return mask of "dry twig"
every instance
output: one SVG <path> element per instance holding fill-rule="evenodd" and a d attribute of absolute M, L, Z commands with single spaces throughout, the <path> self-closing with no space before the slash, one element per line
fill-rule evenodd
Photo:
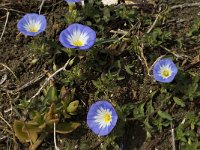
<path fill-rule="evenodd" d="M 56 123 L 54 121 L 54 144 L 55 150 L 60 150 L 57 145 L 56 142 Z"/>
<path fill-rule="evenodd" d="M 17 92 L 18 92 L 30 86 L 31 85 L 32 85 L 40 80 L 45 76 L 46 72 L 42 74 L 37 77 L 36 78 L 32 80 L 27 83 L 26 83 L 19 88 L 14 91 Z"/>
<path fill-rule="evenodd" d="M 18 146 L 16 141 L 14 132 L 12 126 L 6 121 L 1 113 L 0 114 L 0 119 L 2 119 L 7 125 L 11 130 L 10 133 L 11 135 L 12 133 L 14 145 L 13 149 L 16 150 L 18 149 Z"/>
<path fill-rule="evenodd" d="M 147 61 L 144 55 L 143 46 L 144 48 L 143 43 L 141 47 L 139 47 L 140 53 L 140 55 L 138 56 L 141 62 L 144 63 L 145 66 L 148 74 L 148 76 L 152 76 L 149 74 L 149 69 Z M 140 57 L 141 57 L 141 58 L 140 59 Z"/>
<path fill-rule="evenodd" d="M 47 84 L 50 80 L 60 72 L 64 70 L 65 70 L 65 69 L 68 65 L 71 59 L 69 59 L 65 64 L 64 66 L 58 69 L 58 70 L 48 77 L 44 83 L 33 97 L 30 98 L 30 100 L 34 99 L 35 97 L 39 95 L 42 90 Z"/>
<path fill-rule="evenodd" d="M 181 9 L 187 7 L 200 7 L 200 3 L 198 2 L 196 3 L 186 3 L 178 5 L 175 5 L 171 7 L 171 11 L 172 10 L 180 8 Z"/>
<path fill-rule="evenodd" d="M 6 19 L 2 33 L 0 37 L 0 41 L 1 41 L 5 31 L 8 20 L 9 16 L 9 11 L 7 11 L 6 18 Z"/>
<path fill-rule="evenodd" d="M 110 31 L 110 33 L 119 34 L 123 35 L 127 35 L 128 33 L 128 31 L 123 31 L 125 30 L 118 29 L 117 31 L 113 30 Z"/>
<path fill-rule="evenodd" d="M 10 107 L 9 112 L 10 110 L 10 121 L 12 118 L 13 111 L 12 100 L 10 96 L 8 91 L 6 92 L 9 99 Z M 8 112 L 8 111 L 7 110 L 7 112 Z"/>
<path fill-rule="evenodd" d="M 12 126 L 3 118 L 2 114 L 0 114 L 0 118 L 6 123 L 11 130 L 12 130 Z"/>
<path fill-rule="evenodd" d="M 12 3 L 3 3 L 5 4 L 0 4 L 0 7 L 3 7 L 7 5 L 10 5 Z"/>
<path fill-rule="evenodd" d="M 148 72 L 149 77 L 150 76 L 150 72 L 157 61 L 158 61 L 164 57 L 166 55 L 162 55 L 156 59 L 153 64 L 149 67 Z"/>
<path fill-rule="evenodd" d="M 1 65 L 7 69 L 12 73 L 16 80 L 17 80 L 17 78 L 13 71 L 6 65 L 2 63 L 0 63 L 0 65 Z"/>
<path fill-rule="evenodd" d="M 41 10 L 45 0 L 42 0 L 41 5 L 39 7 L 39 15 L 41 12 Z"/>
<path fill-rule="evenodd" d="M 171 125 L 171 129 L 172 143 L 172 150 L 176 150 L 175 143 L 175 138 L 173 125 Z"/>
<path fill-rule="evenodd" d="M 151 26 L 148 30 L 147 33 L 150 33 L 155 26 L 160 16 L 159 14 L 157 15 L 155 20 Z"/>
<path fill-rule="evenodd" d="M 178 59 L 184 59 L 189 57 L 187 56 L 182 54 L 178 54 L 165 47 L 161 45 L 160 46 L 160 47 L 169 53 L 173 55 Z"/>
<path fill-rule="evenodd" d="M 7 79 L 7 74 L 5 74 L 1 77 L 3 78 L 0 80 L 0 85 L 4 83 Z"/>
<path fill-rule="evenodd" d="M 16 12 L 22 14 L 26 14 L 26 12 L 21 11 L 9 8 L 0 8 L 0 10 L 3 10 Z"/>

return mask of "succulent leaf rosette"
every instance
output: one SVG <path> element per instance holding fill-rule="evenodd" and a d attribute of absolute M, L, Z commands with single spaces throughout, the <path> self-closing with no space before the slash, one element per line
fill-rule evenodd
<path fill-rule="evenodd" d="M 118 116 L 116 112 L 111 103 L 108 102 L 104 100 L 100 101 L 99 101 L 91 105 L 91 106 L 87 115 L 87 123 L 90 129 L 96 134 L 100 136 L 104 136 L 109 134 L 112 131 L 116 124 L 118 119 Z"/>

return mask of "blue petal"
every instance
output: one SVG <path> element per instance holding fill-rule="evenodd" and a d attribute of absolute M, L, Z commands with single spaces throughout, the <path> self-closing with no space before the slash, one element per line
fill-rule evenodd
<path fill-rule="evenodd" d="M 94 122 L 94 119 L 87 119 L 87 123 L 89 127 L 95 134 L 99 134 L 100 130 L 99 125 L 98 123 Z"/>
<path fill-rule="evenodd" d="M 91 105 L 91 106 L 87 115 L 87 123 L 90 129 L 96 134 L 101 135 L 99 136 L 104 136 L 108 134 L 112 131 L 116 124 L 118 119 L 118 116 L 115 110 L 112 105 L 108 102 L 104 100 L 100 101 L 99 101 Z M 112 113 L 112 118 L 111 125 L 109 126 L 104 127 L 106 128 L 99 128 L 99 124 L 95 122 L 94 116 L 98 115 L 97 114 L 97 110 L 100 110 L 98 109 L 102 107 L 104 109 L 109 109 Z"/>
<path fill-rule="evenodd" d="M 60 33 L 59 40 L 64 47 L 69 48 L 77 48 L 75 46 L 71 45 L 69 41 L 67 39 L 67 35 L 71 35 L 71 33 L 67 30 L 69 29 L 66 29 L 64 30 Z"/>
<path fill-rule="evenodd" d="M 109 134 L 113 129 L 115 126 L 116 122 L 115 120 L 115 124 L 113 126 L 112 122 L 110 126 L 106 126 L 105 128 L 100 128 L 99 124 L 94 121 L 94 119 L 90 120 L 92 119 L 87 119 L 87 123 L 90 129 L 96 134 L 100 136 L 104 136 Z"/>
<path fill-rule="evenodd" d="M 18 29 L 22 34 L 30 36 L 34 36 L 44 31 L 45 31 L 47 24 L 47 23 L 46 19 L 44 15 L 39 15 L 35 13 L 31 13 L 27 14 L 20 19 L 17 25 Z M 30 32 L 25 29 L 24 26 L 25 25 L 27 24 L 28 20 L 31 20 L 29 19 L 39 21 L 41 22 L 41 28 L 37 31 L 39 32 Z"/>
<path fill-rule="evenodd" d="M 100 136 L 104 136 L 109 134 L 112 130 L 113 129 L 108 127 L 110 126 L 106 126 L 105 128 L 99 130 L 98 136 L 99 135 Z"/>
<path fill-rule="evenodd" d="M 178 71 L 177 67 L 176 66 L 171 59 L 165 58 L 166 59 L 162 59 L 157 62 L 156 63 L 154 66 L 153 71 L 153 75 L 155 80 L 161 82 L 167 83 L 172 82 L 176 75 Z M 167 77 L 169 78 L 164 78 L 160 76 L 159 77 L 160 66 L 164 66 L 168 65 L 172 68 L 171 69 L 172 73 L 171 76 Z"/>
<path fill-rule="evenodd" d="M 81 24 L 75 23 L 70 25 L 69 25 L 67 29 L 69 32 L 69 33 L 73 33 L 74 30 L 80 30 L 80 31 L 84 30 L 85 26 Z"/>
<path fill-rule="evenodd" d="M 113 114 L 113 111 L 112 114 L 112 121 L 110 126 L 106 126 L 105 128 L 99 130 L 99 131 L 98 135 L 103 136 L 107 135 L 112 131 L 116 124 L 118 117 Z M 117 115 L 117 114 L 116 113 L 116 115 Z"/>
<path fill-rule="evenodd" d="M 70 3 L 76 2 L 80 2 L 82 0 L 64 0 L 67 2 L 72 2 Z"/>
<path fill-rule="evenodd" d="M 96 35 L 95 31 L 88 27 L 85 27 L 83 32 L 87 32 L 88 37 L 89 35 L 89 40 L 88 38 L 86 45 L 79 48 L 79 49 L 83 50 L 91 48 L 94 44 L 96 40 Z"/>

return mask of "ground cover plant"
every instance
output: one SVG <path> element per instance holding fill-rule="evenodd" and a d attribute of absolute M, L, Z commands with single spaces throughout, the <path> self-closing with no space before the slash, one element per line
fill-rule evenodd
<path fill-rule="evenodd" d="M 12 2 L 4 0 L 0 4 L 0 34 L 0 51 L 1 55 L 0 70 L 0 90 L 1 94 L 0 101 L 0 148 L 17 150 L 22 149 L 36 150 L 34 149 L 93 150 L 103 149 L 107 150 L 164 149 L 196 150 L 200 149 L 200 78 L 200 43 L 200 29 L 199 8 L 200 4 L 198 0 L 190 1 L 155 1 L 151 0 L 145 1 L 127 0 L 123 1 L 111 0 L 56 0 L 20 1 Z"/>

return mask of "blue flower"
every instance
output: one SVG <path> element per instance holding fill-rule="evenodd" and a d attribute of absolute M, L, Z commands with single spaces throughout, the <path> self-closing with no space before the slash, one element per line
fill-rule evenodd
<path fill-rule="evenodd" d="M 156 81 L 167 83 L 172 82 L 170 81 L 174 81 L 173 80 L 176 75 L 178 71 L 177 67 L 176 66 L 171 59 L 165 58 L 166 59 L 162 59 L 156 62 L 153 68 L 153 75 Z"/>
<path fill-rule="evenodd" d="M 65 30 L 64 29 L 61 33 L 59 37 L 59 40 L 64 47 L 69 48 L 77 48 L 81 50 L 85 50 L 88 49 L 93 46 L 96 40 L 96 34 L 94 30 L 87 26 L 76 23 L 69 25 Z"/>
<path fill-rule="evenodd" d="M 87 123 L 89 127 L 94 133 L 99 135 L 100 136 L 104 136 L 110 133 L 115 126 L 118 119 L 118 116 L 115 110 L 111 104 L 108 102 L 103 100 L 95 103 L 91 106 L 87 115 Z"/>
<path fill-rule="evenodd" d="M 81 2 L 81 0 L 64 0 L 67 2 L 73 3 L 74 2 Z"/>
<path fill-rule="evenodd" d="M 29 13 L 31 14 L 27 14 L 21 19 L 20 19 L 17 25 L 19 31 L 25 35 L 32 36 L 34 36 L 42 32 L 46 29 L 47 23 L 46 19 L 44 15 L 39 15 L 35 13 Z"/>

